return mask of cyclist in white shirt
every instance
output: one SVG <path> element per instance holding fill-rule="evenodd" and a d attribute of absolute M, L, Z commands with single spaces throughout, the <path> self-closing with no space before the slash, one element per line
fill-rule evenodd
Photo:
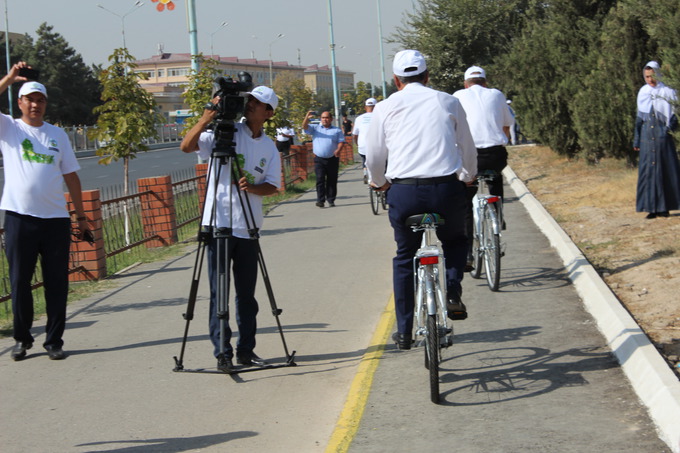
<path fill-rule="evenodd" d="M 373 185 L 387 191 L 387 201 L 390 206 L 389 216 L 397 244 L 397 252 L 393 262 L 393 278 L 397 331 L 392 337 L 400 349 L 411 349 L 414 312 L 414 292 L 412 259 L 420 245 L 422 232 L 416 233 L 404 224 L 410 215 L 426 212 L 438 212 L 446 221 L 437 230 L 437 235 L 442 244 L 446 265 L 447 312 L 450 319 L 466 319 L 467 312 L 461 298 L 462 290 L 461 284 L 466 260 L 467 238 L 464 231 L 465 195 L 463 181 L 469 181 L 476 173 L 476 153 L 463 108 L 458 100 L 445 93 L 426 87 L 429 76 L 424 57 L 417 50 L 405 50 L 396 54 L 393 63 L 394 81 L 399 91 L 376 105 L 366 139 L 366 165 Z"/>
<path fill-rule="evenodd" d="M 372 117 L 372 113 L 377 102 L 377 99 L 371 97 L 365 101 L 365 105 L 366 113 L 360 115 L 355 119 L 353 131 L 352 133 L 354 141 L 357 145 L 358 151 L 362 159 L 362 165 L 364 173 L 364 184 L 368 184 L 368 179 L 365 161 L 365 137 L 368 131 Z"/>

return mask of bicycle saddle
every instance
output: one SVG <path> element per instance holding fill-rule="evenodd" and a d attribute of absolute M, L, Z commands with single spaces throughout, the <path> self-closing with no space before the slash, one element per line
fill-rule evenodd
<path fill-rule="evenodd" d="M 493 170 L 488 169 L 480 172 L 478 172 L 477 176 L 480 177 L 492 177 L 501 174 Z"/>
<path fill-rule="evenodd" d="M 411 227 L 415 226 L 432 225 L 441 225 L 445 223 L 445 219 L 437 213 L 424 213 L 420 214 L 417 214 L 407 217 L 405 224 Z"/>

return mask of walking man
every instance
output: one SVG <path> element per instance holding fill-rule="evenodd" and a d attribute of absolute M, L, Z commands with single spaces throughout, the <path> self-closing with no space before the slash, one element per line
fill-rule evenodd
<path fill-rule="evenodd" d="M 358 152 L 362 159 L 362 165 L 364 174 L 363 179 L 364 184 L 368 184 L 368 177 L 365 163 L 366 159 L 365 154 L 365 137 L 368 131 L 372 117 L 372 113 L 377 102 L 375 98 L 370 98 L 365 101 L 365 107 L 366 113 L 359 115 L 355 120 L 353 132 L 354 142 L 357 143 Z"/>
<path fill-rule="evenodd" d="M 464 227 L 465 201 L 464 187 L 460 180 L 469 181 L 476 173 L 476 156 L 474 144 L 468 127 L 464 110 L 456 98 L 426 86 L 429 76 L 424 57 L 416 50 L 403 50 L 395 55 L 393 63 L 394 81 L 399 91 L 376 105 L 366 139 L 366 164 L 372 184 L 386 191 L 390 221 L 397 244 L 397 252 L 393 262 L 393 280 L 397 330 L 392 337 L 400 349 L 411 349 L 414 312 L 414 288 L 412 260 L 421 242 L 422 232 L 414 232 L 404 224 L 410 215 L 426 212 L 437 212 L 446 222 L 436 230 L 444 252 L 446 268 L 447 314 L 450 319 L 466 319 L 467 312 L 461 298 L 467 243 Z"/>

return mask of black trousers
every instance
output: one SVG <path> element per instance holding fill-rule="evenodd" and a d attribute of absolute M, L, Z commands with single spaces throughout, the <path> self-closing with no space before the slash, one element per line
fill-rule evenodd
<path fill-rule="evenodd" d="M 501 172 L 507 165 L 507 160 L 508 154 L 505 146 L 497 146 L 486 148 L 477 148 L 478 158 L 478 172 L 481 172 L 485 170 L 493 170 L 499 174 L 488 184 L 489 192 L 492 195 L 500 196 L 503 198 L 504 193 L 503 186 L 503 178 Z"/>
<path fill-rule="evenodd" d="M 65 327 L 68 290 L 68 267 L 70 248 L 70 218 L 39 218 L 7 211 L 5 217 L 5 248 L 8 261 L 12 300 L 14 337 L 17 342 L 32 343 L 34 339 L 30 331 L 33 323 L 34 311 L 31 283 L 39 256 L 43 278 L 47 317 L 46 336 L 43 346 L 62 347 Z"/>
<path fill-rule="evenodd" d="M 324 203 L 327 199 L 330 203 L 334 203 L 337 195 L 337 186 L 339 167 L 339 157 L 323 158 L 316 156 L 314 158 L 316 180 L 317 202 Z"/>
<path fill-rule="evenodd" d="M 291 140 L 286 140 L 288 141 L 276 141 L 276 146 L 278 151 L 284 154 L 284 156 L 285 156 L 289 155 L 291 144 Z"/>

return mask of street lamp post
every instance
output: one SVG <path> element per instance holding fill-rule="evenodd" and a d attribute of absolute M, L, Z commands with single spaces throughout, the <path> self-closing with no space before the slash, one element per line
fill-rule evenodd
<path fill-rule="evenodd" d="M 212 59 L 214 55 L 213 48 L 213 38 L 214 34 L 218 32 L 220 29 L 229 25 L 228 22 L 224 21 L 210 34 L 210 55 Z"/>
<path fill-rule="evenodd" d="M 6 59 L 7 73 L 9 73 L 11 69 L 9 40 L 9 32 L 8 9 L 7 0 L 5 0 L 5 45 Z M 9 114 L 10 117 L 13 117 L 13 107 L 12 92 L 12 88 L 11 83 L 7 89 L 8 98 Z"/>
<path fill-rule="evenodd" d="M 385 60 L 383 50 L 383 39 L 382 35 L 381 14 L 380 0 L 376 0 L 377 4 L 378 25 L 379 37 L 379 46 L 381 67 L 383 98 L 387 98 L 385 73 L 384 62 Z"/>
<path fill-rule="evenodd" d="M 333 29 L 332 9 L 331 0 L 328 0 L 329 33 L 329 39 L 331 55 L 332 75 L 333 88 L 334 102 L 334 106 L 336 125 L 339 126 L 340 117 L 339 104 L 340 104 L 339 100 L 338 87 L 336 67 L 335 54 L 335 47 Z"/>
<path fill-rule="evenodd" d="M 272 55 L 272 45 L 277 41 L 285 36 L 283 33 L 281 33 L 277 35 L 276 39 L 269 43 L 269 69 L 270 87 L 274 86 L 273 85 L 273 76 Z"/>
<path fill-rule="evenodd" d="M 142 0 L 137 0 L 129 11 L 122 15 L 119 14 L 106 8 L 100 4 L 97 4 L 98 7 L 120 18 L 121 20 L 122 35 L 123 49 L 127 49 L 126 45 L 125 34 L 125 18 L 130 14 L 135 11 L 143 5 Z"/>

